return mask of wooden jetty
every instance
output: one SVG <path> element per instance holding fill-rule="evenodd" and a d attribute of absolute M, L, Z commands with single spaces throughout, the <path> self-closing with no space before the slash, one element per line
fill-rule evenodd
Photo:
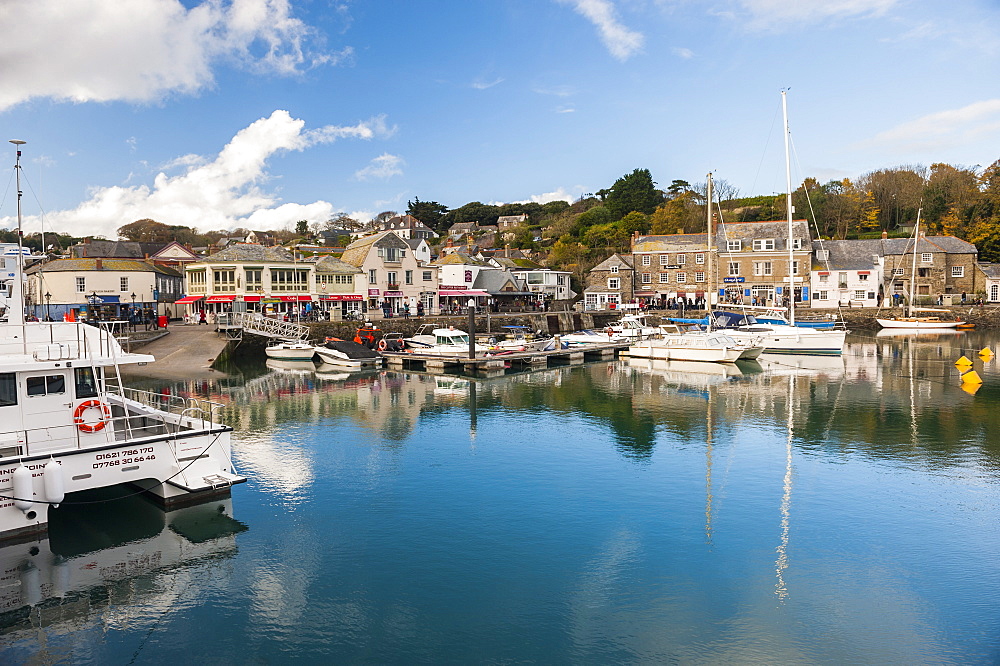
<path fill-rule="evenodd" d="M 627 348 L 631 343 L 627 342 L 609 342 L 601 344 L 591 344 L 550 351 L 532 351 L 505 353 L 490 355 L 480 355 L 470 359 L 467 355 L 432 355 L 404 352 L 380 352 L 389 367 L 398 369 L 407 368 L 422 368 L 431 372 L 443 372 L 447 367 L 462 366 L 466 371 L 473 372 L 482 371 L 491 372 L 515 366 L 532 367 L 542 367 L 550 364 L 581 363 L 588 360 L 612 359 L 623 349 Z"/>

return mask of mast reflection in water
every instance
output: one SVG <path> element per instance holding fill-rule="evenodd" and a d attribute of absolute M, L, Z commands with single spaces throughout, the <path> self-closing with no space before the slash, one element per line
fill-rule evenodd
<path fill-rule="evenodd" d="M 387 372 L 358 375 L 303 367 L 262 369 L 253 377 L 160 388 L 209 395 L 230 405 L 226 421 L 236 427 L 234 462 L 251 480 L 233 493 L 240 524 L 227 505 L 193 507 L 190 522 L 137 504 L 127 519 L 101 508 L 107 524 L 74 516 L 64 536 L 4 551 L 7 589 L 2 655 L 4 662 L 49 661 L 108 663 L 199 659 L 214 662 L 737 662 L 994 663 L 1000 622 L 990 610 L 1000 592 L 998 509 L 1000 505 L 1000 370 L 975 355 L 997 341 L 983 334 L 891 338 L 852 334 L 843 358 L 790 357 L 725 367 L 623 360 L 485 378 Z M 985 381 L 975 396 L 963 391 L 954 361 L 964 353 Z"/>

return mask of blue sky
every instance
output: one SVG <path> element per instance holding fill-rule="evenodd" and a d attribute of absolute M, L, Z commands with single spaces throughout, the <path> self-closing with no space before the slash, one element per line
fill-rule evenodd
<path fill-rule="evenodd" d="M 384 210 L 403 211 L 414 196 L 456 208 L 472 200 L 494 203 L 576 197 L 606 187 L 635 168 L 647 168 L 662 187 L 677 178 L 700 183 L 709 170 L 746 195 L 784 191 L 779 90 L 788 88 L 795 185 L 804 177 L 851 178 L 882 167 L 939 162 L 985 167 L 1000 157 L 1000 4 L 992 0 L 555 0 L 406 1 L 292 0 L 7 0 L 0 8 L 6 35 L 0 43 L 0 122 L 9 139 L 23 139 L 25 229 L 115 236 L 115 228 L 141 218 L 208 229 L 293 227 L 296 220 L 323 221 L 341 211 L 365 220 Z M 15 225 L 14 170 L 9 168 L 0 209 L 0 228 Z"/>

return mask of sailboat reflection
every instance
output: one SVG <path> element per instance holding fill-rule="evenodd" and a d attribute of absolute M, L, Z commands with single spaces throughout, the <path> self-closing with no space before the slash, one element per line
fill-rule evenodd
<path fill-rule="evenodd" d="M 66 503 L 51 513 L 48 539 L 9 546 L 0 549 L 0 632 L 5 633 L 34 626 L 78 625 L 109 599 L 133 601 L 158 594 L 159 585 L 135 585 L 135 579 L 147 577 L 155 578 L 199 560 L 234 557 L 236 550 L 235 535 L 248 528 L 232 517 L 232 504 L 229 498 L 165 512 L 122 485 L 68 496 Z"/>

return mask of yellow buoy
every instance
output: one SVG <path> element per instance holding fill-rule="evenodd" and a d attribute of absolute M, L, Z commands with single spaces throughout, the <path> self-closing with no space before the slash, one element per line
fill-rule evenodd
<path fill-rule="evenodd" d="M 964 383 L 960 386 L 962 390 L 971 395 L 975 395 L 978 390 L 982 387 L 982 384 L 972 384 Z"/>
<path fill-rule="evenodd" d="M 984 348 L 979 352 L 979 356 L 985 360 L 993 358 L 994 354 L 989 348 Z"/>
<path fill-rule="evenodd" d="M 956 366 L 972 366 L 973 362 L 963 355 L 955 363 Z"/>
<path fill-rule="evenodd" d="M 961 375 L 963 384 L 983 384 L 982 380 L 976 371 L 971 370 Z"/>

